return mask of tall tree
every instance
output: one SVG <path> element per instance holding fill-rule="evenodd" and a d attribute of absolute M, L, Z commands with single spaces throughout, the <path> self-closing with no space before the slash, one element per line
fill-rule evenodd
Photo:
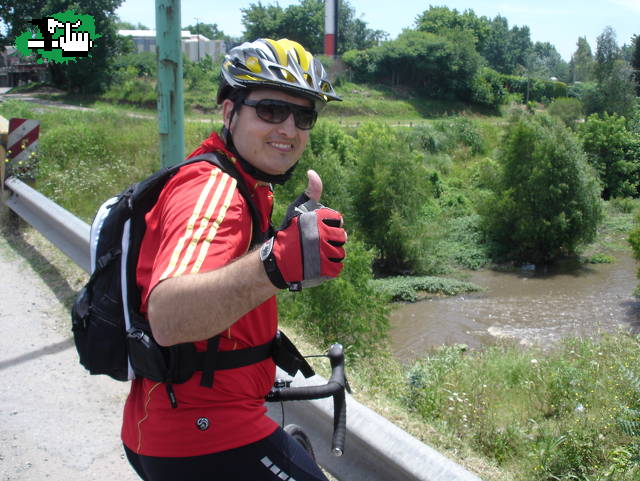
<path fill-rule="evenodd" d="M 636 92 L 639 97 L 640 95 L 640 35 L 634 35 L 632 38 L 632 42 L 631 46 L 632 50 L 630 63 L 634 73 L 634 79 L 636 83 Z"/>
<path fill-rule="evenodd" d="M 569 79 L 569 66 L 562 58 L 560 54 L 552 44 L 548 42 L 536 42 L 530 52 L 527 63 L 531 73 L 536 77 L 546 79 L 550 77 L 555 77 L 562 81 L 567 82 Z"/>
<path fill-rule="evenodd" d="M 501 143 L 501 147 L 497 155 L 501 167 L 499 177 L 491 195 L 481 202 L 480 209 L 486 234 L 495 242 L 496 249 L 507 259 L 538 264 L 550 263 L 564 255 L 575 253 L 577 246 L 591 242 L 595 238 L 597 226 L 601 218 L 600 186 L 593 171 L 589 166 L 584 152 L 576 136 L 558 121 L 545 115 L 531 115 L 519 114 L 511 119 Z"/>
<path fill-rule="evenodd" d="M 577 43 L 577 49 L 573 54 L 570 61 L 571 81 L 574 82 L 581 82 L 588 81 L 592 78 L 594 65 L 594 59 L 592 50 L 586 38 L 587 37 L 579 37 Z"/>
<path fill-rule="evenodd" d="M 472 9 L 467 9 L 461 14 L 455 9 L 451 10 L 445 6 L 430 6 L 430 8 L 417 17 L 415 24 L 417 30 L 423 31 L 440 35 L 452 31 L 462 31 L 471 32 L 475 40 L 476 47 L 479 51 L 483 50 L 489 34 L 490 26 L 487 17 L 478 17 Z"/>
<path fill-rule="evenodd" d="M 492 68 L 502 73 L 509 74 L 513 74 L 519 66 L 526 66 L 527 62 L 527 57 L 532 46 L 530 38 L 530 32 L 527 26 L 520 27 L 516 26 L 510 29 L 506 18 L 498 15 L 489 23 L 489 30 L 485 41 L 483 45 L 479 45 L 479 52 L 487 61 Z"/>
<path fill-rule="evenodd" d="M 260 0 L 257 4 L 250 4 L 250 6 L 241 10 L 242 14 L 242 23 L 244 27 L 244 38 L 252 40 L 259 38 L 280 38 L 281 25 L 284 14 L 283 9 L 277 5 L 264 6 Z"/>
<path fill-rule="evenodd" d="M 610 27 L 605 27 L 603 33 L 597 37 L 597 45 L 595 59 L 594 76 L 598 86 L 585 97 L 585 105 L 587 113 L 600 113 L 604 112 L 613 113 L 629 118 L 633 113 L 635 101 L 635 83 L 633 79 L 633 72 L 630 64 L 622 58 L 621 51 L 617 44 L 615 31 Z"/>
<path fill-rule="evenodd" d="M 615 61 L 622 58 L 620 47 L 618 45 L 615 30 L 608 25 L 597 38 L 597 44 L 595 56 L 595 77 L 598 82 L 600 82 L 610 75 L 614 67 Z"/>

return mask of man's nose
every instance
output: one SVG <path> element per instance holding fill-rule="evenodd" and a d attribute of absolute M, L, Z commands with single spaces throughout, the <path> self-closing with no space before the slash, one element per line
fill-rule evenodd
<path fill-rule="evenodd" d="M 295 124 L 295 119 L 292 111 L 288 116 L 282 123 L 278 124 L 278 131 L 283 134 L 291 137 L 295 135 L 297 128 Z"/>

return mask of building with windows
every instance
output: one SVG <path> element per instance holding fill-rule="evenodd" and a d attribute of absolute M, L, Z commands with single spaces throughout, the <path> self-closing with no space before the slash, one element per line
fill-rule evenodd
<path fill-rule="evenodd" d="M 198 61 L 208 55 L 215 59 L 225 54 L 226 50 L 225 44 L 223 40 L 211 40 L 202 35 L 196 35 L 186 30 L 181 32 L 181 36 L 182 50 L 191 61 Z M 136 46 L 138 52 L 155 52 L 156 46 L 156 30 L 119 30 L 118 33 L 123 36 L 131 38 Z"/>
<path fill-rule="evenodd" d="M 47 67 L 46 63 L 38 64 L 33 57 L 26 57 L 21 55 L 13 45 L 0 50 L 0 87 L 13 87 L 23 85 L 32 82 L 44 82 L 47 77 Z"/>

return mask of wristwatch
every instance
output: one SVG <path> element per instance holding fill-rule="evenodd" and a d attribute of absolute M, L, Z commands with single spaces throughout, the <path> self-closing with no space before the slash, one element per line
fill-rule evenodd
<path fill-rule="evenodd" d="M 275 237 L 272 237 L 264 243 L 260 249 L 259 255 L 265 269 L 265 271 L 270 280 L 277 288 L 282 289 L 289 287 L 283 278 L 281 273 L 277 266 L 273 250 L 273 248 Z"/>

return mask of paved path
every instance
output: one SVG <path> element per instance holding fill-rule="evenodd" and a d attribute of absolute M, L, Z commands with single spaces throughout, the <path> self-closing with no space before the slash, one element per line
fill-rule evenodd
<path fill-rule="evenodd" d="M 0 481 L 43 480 L 47 479 L 70 481 L 102 481 L 107 480 L 130 481 L 138 479 L 124 459 L 119 437 L 122 404 L 129 386 L 100 376 L 89 376 L 79 364 L 68 328 L 68 315 L 48 286 L 34 273 L 26 262 L 2 242 L 0 246 L 0 426 Z"/>

